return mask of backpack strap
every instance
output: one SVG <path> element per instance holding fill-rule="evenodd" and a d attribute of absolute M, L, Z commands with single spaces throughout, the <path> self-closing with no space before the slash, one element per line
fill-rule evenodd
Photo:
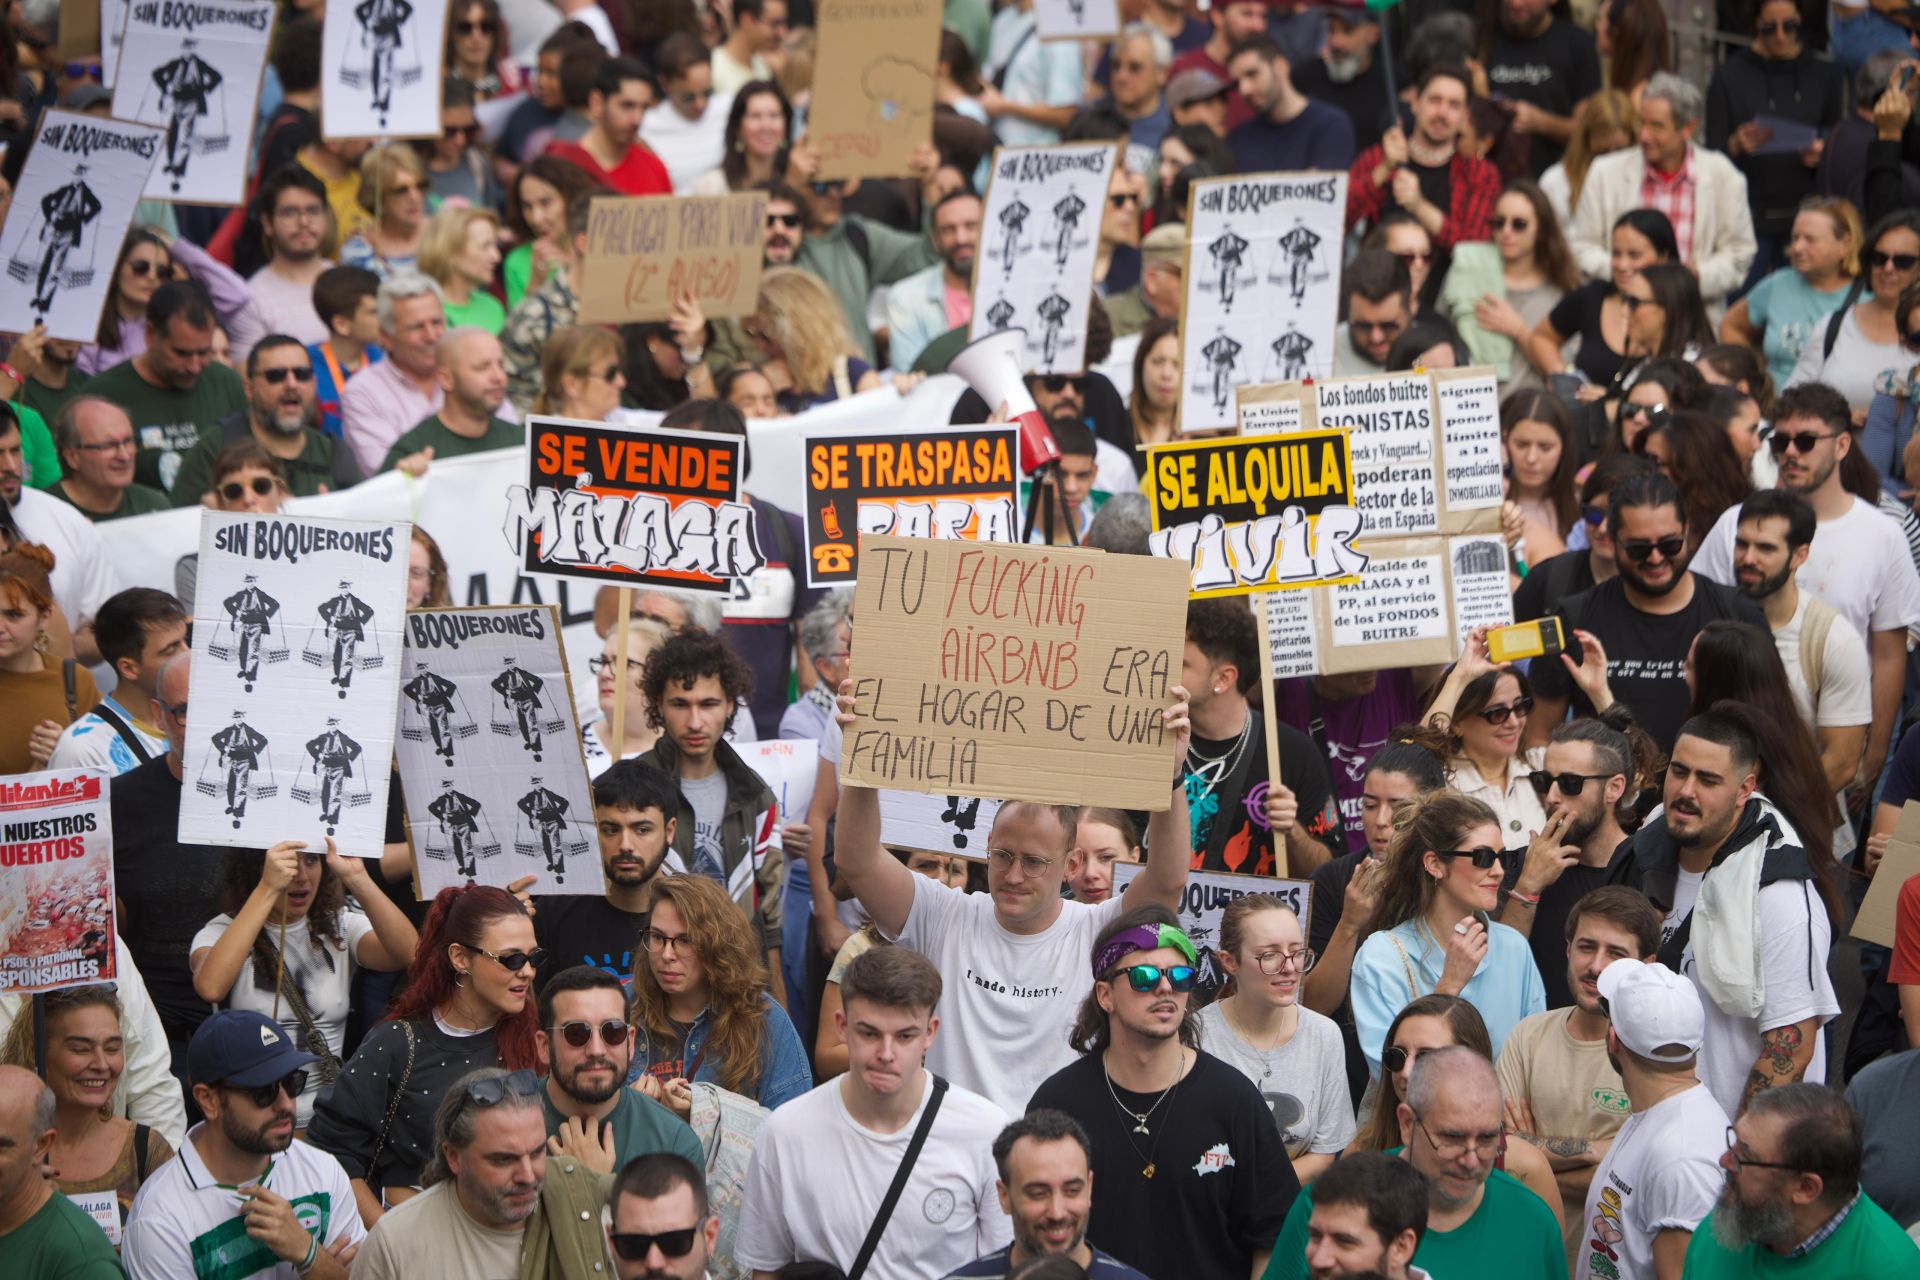
<path fill-rule="evenodd" d="M 77 701 L 77 661 L 72 658 L 64 658 L 62 662 L 62 677 L 65 701 L 69 725 L 78 718 Z"/>
<path fill-rule="evenodd" d="M 142 1123 L 136 1125 L 134 1136 L 134 1156 L 136 1179 L 136 1184 L 144 1184 L 147 1178 L 149 1153 L 148 1148 L 151 1132 L 150 1126 Z"/>
<path fill-rule="evenodd" d="M 153 755 L 146 747 L 139 735 L 126 720 L 113 711 L 104 699 L 93 709 L 93 713 L 117 733 L 139 762 L 144 763 L 152 759 Z"/>
<path fill-rule="evenodd" d="M 1820 599 L 1809 596 L 1799 638 L 1799 658 L 1811 705 L 1817 711 L 1824 671 L 1824 651 L 1837 611 Z"/>

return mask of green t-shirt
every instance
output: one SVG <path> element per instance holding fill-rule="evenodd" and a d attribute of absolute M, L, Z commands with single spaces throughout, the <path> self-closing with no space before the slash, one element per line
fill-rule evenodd
<path fill-rule="evenodd" d="M 705 1169 L 705 1154 L 692 1129 L 668 1108 L 623 1086 L 614 1110 L 605 1120 L 611 1125 L 615 1144 L 616 1170 L 639 1156 L 661 1152 L 680 1155 L 698 1168 Z M 565 1119 L 553 1104 L 543 1081 L 539 1094 L 549 1136 L 557 1134 Z"/>
<path fill-rule="evenodd" d="M 43 1206 L 15 1230 L 0 1237 L 0 1275 L 13 1280 L 124 1280 L 124 1273 L 113 1248 L 99 1225 L 64 1195 L 54 1193 Z"/>
<path fill-rule="evenodd" d="M 27 485 L 42 490 L 53 490 L 63 474 L 50 430 L 42 414 L 23 401 L 13 405 L 20 427 Z"/>
<path fill-rule="evenodd" d="M 494 450 L 521 446 L 526 438 L 523 428 L 498 418 L 491 418 L 483 435 L 477 439 L 459 435 L 450 430 L 437 414 L 428 417 L 396 441 L 384 460 L 380 471 L 392 470 L 399 460 L 432 446 L 436 461 Z"/>
<path fill-rule="evenodd" d="M 1491 1170 L 1480 1206 L 1468 1221 L 1448 1233 L 1427 1229 L 1411 1262 L 1438 1280 L 1470 1276 L 1495 1276 L 1502 1280 L 1566 1280 L 1568 1273 L 1564 1239 L 1550 1209 L 1537 1195 L 1502 1170 Z M 1273 1248 L 1263 1280 L 1309 1280 L 1305 1258 L 1312 1205 L 1311 1187 L 1306 1187 L 1295 1200 Z M 1687 1280 L 1695 1280 L 1690 1264 Z M 1398 1147 L 1386 1154 L 1399 1155 Z"/>
<path fill-rule="evenodd" d="M 1920 1248 L 1886 1212 L 1863 1194 L 1834 1234 L 1802 1258 L 1787 1258 L 1755 1245 L 1736 1253 L 1718 1242 L 1711 1228 L 1712 1214 L 1695 1229 L 1683 1263 L 1686 1280 L 1755 1280 L 1766 1276 L 1797 1277 L 1806 1280 L 1863 1280 L 1920 1274 Z"/>
<path fill-rule="evenodd" d="M 69 399 L 80 394 L 87 379 L 76 370 L 70 370 L 65 385 L 57 390 L 29 377 L 22 386 L 19 396 L 20 403 L 34 410 L 45 420 L 50 422 Z"/>
<path fill-rule="evenodd" d="M 131 418 L 139 450 L 136 462 L 136 479 L 141 483 L 171 492 L 183 455 L 197 444 L 203 431 L 216 425 L 225 414 L 247 408 L 241 377 L 224 365 L 209 364 L 188 391 L 154 386 L 138 375 L 131 359 L 104 370 L 86 383 L 85 392 L 105 397 L 122 407 Z"/>
<path fill-rule="evenodd" d="M 165 493 L 135 481 L 125 492 L 120 506 L 110 513 L 99 513 L 80 506 L 72 498 L 63 487 L 56 487 L 48 492 L 72 505 L 90 520 L 96 523 L 171 509 L 172 504 Z"/>
<path fill-rule="evenodd" d="M 510 250 L 505 256 L 502 268 L 504 291 L 508 308 L 516 307 L 526 294 L 531 278 L 531 243 L 523 243 Z"/>
<path fill-rule="evenodd" d="M 457 306 L 449 300 L 443 304 L 447 328 L 476 327 L 497 337 L 504 327 L 506 312 L 500 301 L 491 294 L 475 288 L 464 306 Z"/>
<path fill-rule="evenodd" d="M 343 442 L 309 427 L 304 433 L 304 447 L 296 459 L 282 459 L 282 470 L 286 473 L 289 493 L 296 497 L 316 496 L 324 488 L 335 493 L 360 482 L 364 478 L 353 454 Z M 198 505 L 213 486 L 214 467 L 222 450 L 250 434 L 243 418 L 237 422 L 220 422 L 203 431 L 195 445 L 182 455 L 170 498 L 174 507 Z"/>

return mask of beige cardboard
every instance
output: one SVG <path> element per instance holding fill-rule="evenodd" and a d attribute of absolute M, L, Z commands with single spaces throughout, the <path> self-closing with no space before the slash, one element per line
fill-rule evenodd
<path fill-rule="evenodd" d="M 805 141 L 821 158 L 815 180 L 905 176 L 909 171 L 909 158 L 918 144 L 931 141 L 937 64 L 943 8 L 942 0 L 822 0 L 816 6 L 817 54 Z"/>
<path fill-rule="evenodd" d="M 843 779 L 864 785 L 939 794 L 1158 810 L 1169 805 L 1173 755 L 1160 715 L 1179 679 L 1185 632 L 1187 567 L 1170 560 L 1116 556 L 1081 549 L 872 536 L 861 539 L 852 660 L 856 721 L 847 727 L 840 765 Z"/>
<path fill-rule="evenodd" d="M 1897 835 L 1888 845 L 1851 928 L 1852 937 L 1890 948 L 1894 945 L 1897 901 L 1900 890 L 1908 879 L 1920 873 L 1920 845 L 1900 840 Z M 1906 810 L 1910 813 L 1915 807 L 1915 802 L 1910 802 Z"/>
<path fill-rule="evenodd" d="M 59 8 L 58 53 L 63 60 L 79 60 L 97 57 L 102 53 L 100 0 L 61 0 Z"/>
<path fill-rule="evenodd" d="M 584 267 L 576 279 L 582 324 L 612 324 L 668 320 L 675 298 L 689 288 L 708 319 L 747 316 L 755 309 L 762 258 L 762 234 L 767 196 L 763 191 L 716 196 L 596 197 L 592 202 Z"/>

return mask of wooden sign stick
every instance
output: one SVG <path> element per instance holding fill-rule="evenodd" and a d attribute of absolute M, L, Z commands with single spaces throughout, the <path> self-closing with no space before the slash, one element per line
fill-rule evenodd
<path fill-rule="evenodd" d="M 614 663 L 615 669 L 616 700 L 613 711 L 612 742 L 603 744 L 615 762 L 623 758 L 628 667 L 629 629 L 632 614 L 633 592 L 632 587 L 620 587 L 618 591 L 618 608 L 615 632 L 618 638 Z"/>
<path fill-rule="evenodd" d="M 1283 785 L 1278 750 L 1277 719 L 1274 682 L 1270 675 L 1272 638 L 1265 594 L 1255 594 L 1248 597 L 1255 616 L 1257 631 L 1257 660 L 1263 715 L 1263 732 L 1268 771 L 1268 783 L 1270 791 Z M 1274 832 L 1276 867 L 1281 878 L 1290 878 L 1292 874 L 1285 837 L 1280 832 Z"/>

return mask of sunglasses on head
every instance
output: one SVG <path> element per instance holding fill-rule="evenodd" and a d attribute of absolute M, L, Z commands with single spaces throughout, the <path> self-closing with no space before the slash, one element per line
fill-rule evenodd
<path fill-rule="evenodd" d="M 1509 217 L 1497 215 L 1492 220 L 1492 228 L 1496 231 L 1504 230 L 1509 228 L 1522 233 L 1531 226 L 1531 221 L 1524 217 Z"/>
<path fill-rule="evenodd" d="M 255 1086 L 225 1085 L 221 1087 L 246 1096 L 259 1109 L 271 1108 L 277 1101 L 281 1091 L 285 1090 L 290 1099 L 297 1099 L 303 1092 L 309 1073 L 302 1069 L 293 1071 L 289 1075 L 265 1085 Z"/>
<path fill-rule="evenodd" d="M 609 1233 L 609 1240 L 616 1255 L 624 1261 L 643 1262 L 653 1247 L 657 1246 L 664 1257 L 681 1258 L 690 1252 L 700 1228 L 695 1226 L 671 1231 L 655 1233 Z"/>
<path fill-rule="evenodd" d="M 595 1024 L 583 1021 L 570 1021 L 549 1029 L 560 1035 L 571 1047 L 582 1048 L 589 1044 L 596 1029 Z M 610 1019 L 598 1023 L 597 1029 L 602 1041 L 610 1047 L 621 1045 L 627 1040 L 630 1028 L 624 1020 Z"/>
<path fill-rule="evenodd" d="M 539 1090 L 539 1079 L 532 1069 L 519 1069 L 502 1076 L 472 1081 L 464 1086 L 465 1097 L 478 1106 L 487 1107 L 499 1104 L 509 1096 L 534 1097 Z"/>
<path fill-rule="evenodd" d="M 1646 563 L 1657 550 L 1663 559 L 1670 561 L 1677 559 L 1685 549 L 1684 535 L 1674 534 L 1651 540 L 1634 539 L 1616 543 L 1620 554 L 1635 564 Z"/>
<path fill-rule="evenodd" d="M 1479 846 L 1469 850 L 1435 851 L 1435 856 L 1448 860 L 1459 858 L 1469 859 L 1474 869 L 1485 870 L 1498 865 L 1505 866 L 1509 859 L 1509 852 L 1485 846 Z"/>
<path fill-rule="evenodd" d="M 1799 432 L 1795 433 L 1784 433 L 1777 430 L 1768 438 L 1768 448 L 1775 457 L 1783 456 L 1789 447 L 1802 456 L 1811 452 L 1819 442 L 1834 439 L 1837 433 Z"/>
<path fill-rule="evenodd" d="M 1083 394 L 1086 383 L 1085 375 L 1042 375 L 1035 380 L 1049 394 L 1058 395 L 1069 389 Z"/>
<path fill-rule="evenodd" d="M 219 491 L 223 499 L 229 502 L 238 502 L 249 489 L 257 496 L 265 497 L 276 490 L 279 482 L 268 476 L 256 476 L 249 482 L 229 481 L 221 485 Z"/>
<path fill-rule="evenodd" d="M 797 213 L 788 213 L 768 212 L 765 217 L 765 225 L 769 227 L 778 226 L 793 228 L 801 225 L 802 220 Z"/>
<path fill-rule="evenodd" d="M 1610 774 L 1581 774 L 1568 772 L 1554 773 L 1543 770 L 1533 770 L 1527 775 L 1530 783 L 1538 795 L 1545 797 L 1554 785 L 1558 785 L 1562 794 L 1571 797 L 1582 795 L 1585 780 L 1603 780 L 1615 776 Z"/>
<path fill-rule="evenodd" d="M 1164 976 L 1175 993 L 1191 991 L 1197 978 L 1197 971 L 1193 966 L 1179 965 L 1164 968 L 1149 964 L 1136 964 L 1120 970 L 1135 991 L 1143 993 L 1154 991 Z"/>
<path fill-rule="evenodd" d="M 1490 725 L 1497 726 L 1503 724 L 1512 716 L 1526 717 L 1533 708 L 1534 702 L 1532 697 L 1524 695 L 1516 698 L 1512 703 L 1486 707 L 1475 713 L 1480 718 Z"/>
<path fill-rule="evenodd" d="M 498 28 L 495 23 L 489 20 L 461 20 L 454 23 L 456 32 L 460 36 L 479 34 L 494 35 Z"/>
<path fill-rule="evenodd" d="M 257 375 L 270 385 L 280 385 L 290 378 L 297 383 L 303 384 L 313 381 L 314 372 L 311 366 L 297 366 L 261 369 Z"/>
<path fill-rule="evenodd" d="M 1902 272 L 1911 271 L 1920 265 L 1920 255 L 1889 252 L 1874 250 L 1867 255 L 1870 266 L 1875 269 L 1889 267 Z"/>

